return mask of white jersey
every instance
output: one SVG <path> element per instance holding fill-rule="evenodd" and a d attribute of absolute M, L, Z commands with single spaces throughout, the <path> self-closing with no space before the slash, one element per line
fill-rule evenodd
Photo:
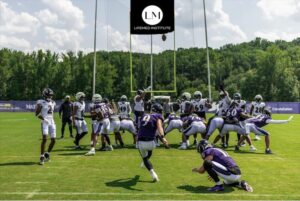
<path fill-rule="evenodd" d="M 188 108 L 186 108 L 187 103 L 191 101 L 186 101 L 188 100 L 181 102 L 180 107 L 180 114 L 184 114 L 189 112 L 188 111 L 187 112 Z"/>
<path fill-rule="evenodd" d="M 77 107 L 77 111 L 75 115 L 75 117 L 79 119 L 83 119 L 84 117 L 85 107 L 85 103 L 84 101 L 80 102 L 78 102 L 78 101 L 74 103 L 73 107 Z"/>
<path fill-rule="evenodd" d="M 140 101 L 137 101 L 137 97 L 139 97 L 139 95 L 137 95 L 136 97 L 135 95 L 134 101 L 135 105 L 134 103 L 134 110 L 137 111 L 144 111 L 144 102 L 142 98 Z"/>
<path fill-rule="evenodd" d="M 225 96 L 225 98 L 221 99 L 218 104 L 218 109 L 216 113 L 217 116 L 224 116 L 226 112 L 230 105 L 230 100 L 228 96 Z"/>
<path fill-rule="evenodd" d="M 122 119 L 124 118 L 128 118 L 130 115 L 131 111 L 131 107 L 129 102 L 125 102 L 122 101 L 118 102 L 118 109 L 119 115 Z"/>
<path fill-rule="evenodd" d="M 191 101 L 194 107 L 195 111 L 196 112 L 202 112 L 206 111 L 206 107 L 205 104 L 207 101 L 207 99 L 202 99 L 198 100 L 194 99 Z"/>
<path fill-rule="evenodd" d="M 252 102 L 253 110 L 252 112 L 253 116 L 257 116 L 263 113 L 263 111 L 265 107 L 265 103 L 263 102 Z"/>
<path fill-rule="evenodd" d="M 40 116 L 42 116 L 42 117 L 50 122 L 53 122 L 54 124 L 53 115 L 56 103 L 52 100 L 49 101 L 49 102 L 45 100 L 38 100 L 37 103 L 37 105 L 41 106 L 41 109 Z"/>
<path fill-rule="evenodd" d="M 241 108 L 245 113 L 246 111 L 246 101 L 244 100 L 240 100 L 238 107 L 239 108 Z"/>

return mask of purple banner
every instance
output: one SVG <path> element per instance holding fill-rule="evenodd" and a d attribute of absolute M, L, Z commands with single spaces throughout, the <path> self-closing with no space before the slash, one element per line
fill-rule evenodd
<path fill-rule="evenodd" d="M 36 101 L 0 101 L 0 112 L 33 112 L 35 111 Z M 268 106 L 272 108 L 272 113 L 277 114 L 300 114 L 300 102 L 266 102 L 266 106 Z M 56 104 L 55 111 L 57 112 L 62 102 L 61 100 L 57 101 L 56 100 Z M 90 102 L 86 100 L 86 111 L 89 111 L 88 107 Z M 247 108 L 249 108 L 251 104 L 247 104 Z"/>

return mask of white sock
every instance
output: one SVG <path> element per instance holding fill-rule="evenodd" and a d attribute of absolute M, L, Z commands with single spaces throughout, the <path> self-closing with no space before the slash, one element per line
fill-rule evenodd
<path fill-rule="evenodd" d="M 222 182 L 220 181 L 215 183 L 217 184 L 215 185 L 222 185 Z"/>
<path fill-rule="evenodd" d="M 93 146 L 90 151 L 93 151 L 94 153 L 95 149 Z"/>

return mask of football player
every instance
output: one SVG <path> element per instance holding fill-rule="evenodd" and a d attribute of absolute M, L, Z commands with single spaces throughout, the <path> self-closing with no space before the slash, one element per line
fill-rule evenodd
<path fill-rule="evenodd" d="M 145 92 L 142 90 L 137 90 L 136 95 L 134 98 L 134 110 L 135 120 L 135 124 L 138 130 L 139 122 L 142 115 L 143 117 L 144 111 L 144 100 Z"/>
<path fill-rule="evenodd" d="M 73 105 L 73 109 L 72 118 L 73 127 L 75 128 L 77 133 L 74 141 L 75 147 L 77 150 L 81 149 L 80 145 L 79 144 L 80 141 L 88 132 L 87 124 L 84 118 L 86 116 L 84 115 L 85 109 L 85 95 L 83 92 L 79 92 L 75 94 L 76 101 Z"/>
<path fill-rule="evenodd" d="M 141 119 L 138 134 L 138 148 L 143 161 L 142 165 L 146 166 L 146 167 L 150 173 L 151 177 L 154 182 L 160 181 L 156 173 L 153 168 L 152 164 L 149 160 L 152 155 L 153 148 L 154 150 L 156 146 L 155 139 L 156 131 L 158 131 L 158 133 L 159 137 L 166 147 L 168 144 L 167 140 L 164 137 L 163 124 L 163 120 L 162 113 L 163 109 L 161 105 L 159 104 L 153 104 L 151 107 L 151 111 L 153 111 L 149 114 L 144 114 Z"/>
<path fill-rule="evenodd" d="M 191 102 L 190 103 L 191 98 L 191 94 L 187 92 L 184 92 L 181 96 L 180 111 L 180 117 L 182 118 L 189 115 L 191 113 L 189 113 Z"/>
<path fill-rule="evenodd" d="M 54 111 L 56 103 L 52 100 L 54 93 L 50 88 L 45 88 L 42 93 L 43 97 L 43 99 L 37 101 L 35 115 L 41 120 L 42 136 L 41 148 L 40 165 L 44 165 L 44 162 L 50 160 L 50 154 L 49 154 L 53 148 L 55 144 L 56 131 L 56 127 L 53 116 Z M 48 134 L 50 135 L 51 141 L 49 145 L 48 150 L 49 151 L 45 152 L 45 148 Z"/>
<path fill-rule="evenodd" d="M 239 107 L 241 111 L 246 114 L 247 113 L 246 108 L 246 102 L 244 99 L 243 101 L 240 93 L 236 93 L 233 95 L 233 99 L 237 104 L 238 102 L 238 109 Z M 242 133 L 237 132 L 237 136 L 238 140 L 239 141 L 242 134 Z M 240 119 L 242 121 L 246 119 L 241 116 Z M 244 143 L 243 144 L 244 146 Z"/>
<path fill-rule="evenodd" d="M 127 100 L 127 96 L 126 95 L 122 95 L 119 102 L 118 103 L 118 113 L 120 117 L 121 120 L 130 117 L 130 115 L 132 111 L 130 104 Z"/>
<path fill-rule="evenodd" d="M 263 114 L 263 113 L 265 106 L 265 102 L 264 104 L 263 99 L 261 95 L 259 94 L 257 95 L 256 95 L 254 99 L 256 100 L 252 102 L 251 105 L 250 111 L 250 115 L 255 116 L 257 116 Z M 255 140 L 260 140 L 260 139 L 259 135 L 255 135 Z"/>
<path fill-rule="evenodd" d="M 224 120 L 224 124 L 221 130 L 221 132 L 214 140 L 213 144 L 216 144 L 219 139 L 227 133 L 228 133 L 231 131 L 235 131 L 242 135 L 245 135 L 246 133 L 244 127 L 242 126 L 242 122 L 246 119 L 252 117 L 243 112 L 243 110 L 239 107 L 239 103 L 235 100 L 232 100 L 231 104 L 226 113 L 225 119 Z M 248 135 L 247 137 L 246 135 L 246 139 L 250 146 L 250 151 L 255 151 L 256 149 L 253 145 L 251 140 Z"/>
<path fill-rule="evenodd" d="M 92 120 L 92 128 L 91 143 L 91 147 L 90 151 L 86 154 L 84 155 L 95 155 L 95 149 L 97 142 L 97 136 L 99 136 L 102 124 L 98 120 L 96 111 L 98 107 L 99 108 L 102 103 L 102 96 L 99 94 L 94 94 L 92 98 L 92 102 L 90 105 L 90 112 Z"/>
<path fill-rule="evenodd" d="M 178 129 L 180 132 L 182 129 L 182 127 L 183 123 L 180 117 L 175 114 L 176 113 L 171 113 L 165 121 L 164 119 L 164 125 L 167 124 L 168 124 L 164 131 L 164 134 L 165 136 L 174 129 Z"/>
<path fill-rule="evenodd" d="M 183 123 L 183 127 L 184 129 L 182 133 L 182 142 L 181 146 L 177 149 L 186 150 L 188 146 L 187 141 L 190 135 L 193 135 L 197 137 L 198 132 L 199 133 L 202 135 L 204 135 L 206 131 L 206 127 L 204 123 L 205 120 L 203 118 L 199 117 L 195 114 L 192 114 L 192 112 L 189 116 L 185 117 L 182 119 Z"/>
<path fill-rule="evenodd" d="M 126 95 L 122 95 L 119 102 L 118 103 L 118 114 L 120 118 L 120 130 L 126 130 L 132 134 L 133 138 L 133 143 L 136 147 L 137 146 L 136 141 L 136 128 L 135 128 L 133 120 L 131 119 L 130 115 L 132 111 L 130 104 L 131 103 L 127 101 L 127 97 Z"/>
<path fill-rule="evenodd" d="M 220 133 L 224 123 L 224 121 L 223 117 L 226 116 L 226 112 L 229 107 L 231 100 L 228 94 L 228 92 L 223 89 L 221 89 L 219 93 L 219 97 L 220 99 L 218 103 L 218 108 L 216 112 L 214 117 L 210 118 L 207 125 L 207 132 L 205 138 L 206 139 L 208 140 L 209 138 L 215 130 L 216 129 L 218 129 Z M 222 137 L 222 146 L 223 148 L 227 148 L 228 147 L 229 133 L 226 133 L 224 137 Z"/>
<path fill-rule="evenodd" d="M 270 134 L 261 127 L 268 125 L 266 124 L 282 124 L 290 122 L 292 120 L 293 116 L 290 116 L 288 120 L 273 120 L 271 116 L 271 109 L 269 108 L 264 108 L 263 113 L 263 114 L 245 120 L 245 130 L 247 135 L 249 135 L 251 131 L 257 135 L 260 135 L 265 136 L 265 143 L 266 147 L 265 152 L 267 154 L 272 154 L 272 152 L 270 148 Z M 239 143 L 236 148 L 236 150 L 239 150 Z"/>
<path fill-rule="evenodd" d="M 199 91 L 195 91 L 193 97 L 192 103 L 194 107 L 194 113 L 198 115 L 200 117 L 206 119 L 206 110 L 211 108 L 212 107 L 211 103 L 209 103 L 208 99 L 204 98 L 202 98 L 202 93 Z"/>
<path fill-rule="evenodd" d="M 194 110 L 193 103 L 191 101 L 191 94 L 189 92 L 185 92 L 181 95 L 180 112 L 180 117 L 183 118 L 190 115 L 192 110 L 193 112 Z M 197 134 L 195 134 L 194 137 L 194 143 L 193 143 L 194 145 L 197 144 Z"/>
<path fill-rule="evenodd" d="M 248 192 L 253 192 L 253 188 L 244 180 L 240 180 L 241 176 L 241 172 L 240 169 L 234 160 L 229 156 L 227 152 L 217 148 L 213 148 L 206 140 L 201 140 L 197 146 L 197 150 L 200 154 L 203 160 L 204 160 L 202 166 L 198 168 L 192 168 L 192 172 L 203 174 L 203 173 L 207 172 L 209 176 L 209 179 L 215 181 L 215 186 L 208 189 L 208 191 L 215 192 L 224 190 L 223 184 L 220 178 L 224 179 L 224 184 L 230 186 L 234 186 L 243 189 Z"/>

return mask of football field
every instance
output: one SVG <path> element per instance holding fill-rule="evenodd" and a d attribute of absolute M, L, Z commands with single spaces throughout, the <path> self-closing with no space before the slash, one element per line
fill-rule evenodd
<path fill-rule="evenodd" d="M 85 145 L 85 150 L 77 151 L 73 149 L 73 140 L 69 136 L 67 126 L 64 139 L 58 139 L 51 155 L 51 161 L 42 166 L 38 165 L 39 160 L 40 142 L 41 137 L 39 120 L 31 113 L 0 113 L 0 200 L 136 200 L 300 200 L 300 115 L 294 115 L 294 119 L 289 124 L 269 125 L 264 128 L 271 133 L 271 148 L 274 154 L 269 156 L 264 153 L 264 140 L 254 141 L 254 145 L 259 149 L 255 152 L 249 152 L 249 146 L 244 147 L 238 152 L 233 151 L 236 143 L 236 134 L 232 132 L 229 146 L 226 150 L 236 161 L 242 172 L 242 179 L 248 181 L 254 189 L 253 194 L 245 191 L 230 187 L 225 187 L 225 191 L 216 193 L 208 193 L 207 188 L 215 185 L 207 179 L 207 174 L 202 175 L 191 172 L 192 168 L 199 167 L 202 162 L 200 156 L 192 146 L 189 150 L 177 150 L 181 137 L 177 130 L 168 134 L 167 138 L 172 147 L 169 151 L 161 147 L 154 150 L 151 161 L 161 181 L 152 184 L 150 175 L 146 169 L 140 167 L 141 159 L 138 152 L 132 144 L 132 135 L 126 132 L 122 135 L 126 145 L 124 149 L 115 148 L 114 152 L 96 152 L 95 156 L 83 156 L 89 149 L 90 136 L 85 136 L 81 144 Z M 291 115 L 273 115 L 273 119 L 286 119 Z M 57 131 L 57 137 L 60 137 L 60 121 L 56 115 Z M 110 135 L 112 142 L 114 142 L 114 136 Z M 90 123 L 87 119 L 88 124 L 90 130 Z M 215 137 L 215 132 L 210 141 Z"/>

